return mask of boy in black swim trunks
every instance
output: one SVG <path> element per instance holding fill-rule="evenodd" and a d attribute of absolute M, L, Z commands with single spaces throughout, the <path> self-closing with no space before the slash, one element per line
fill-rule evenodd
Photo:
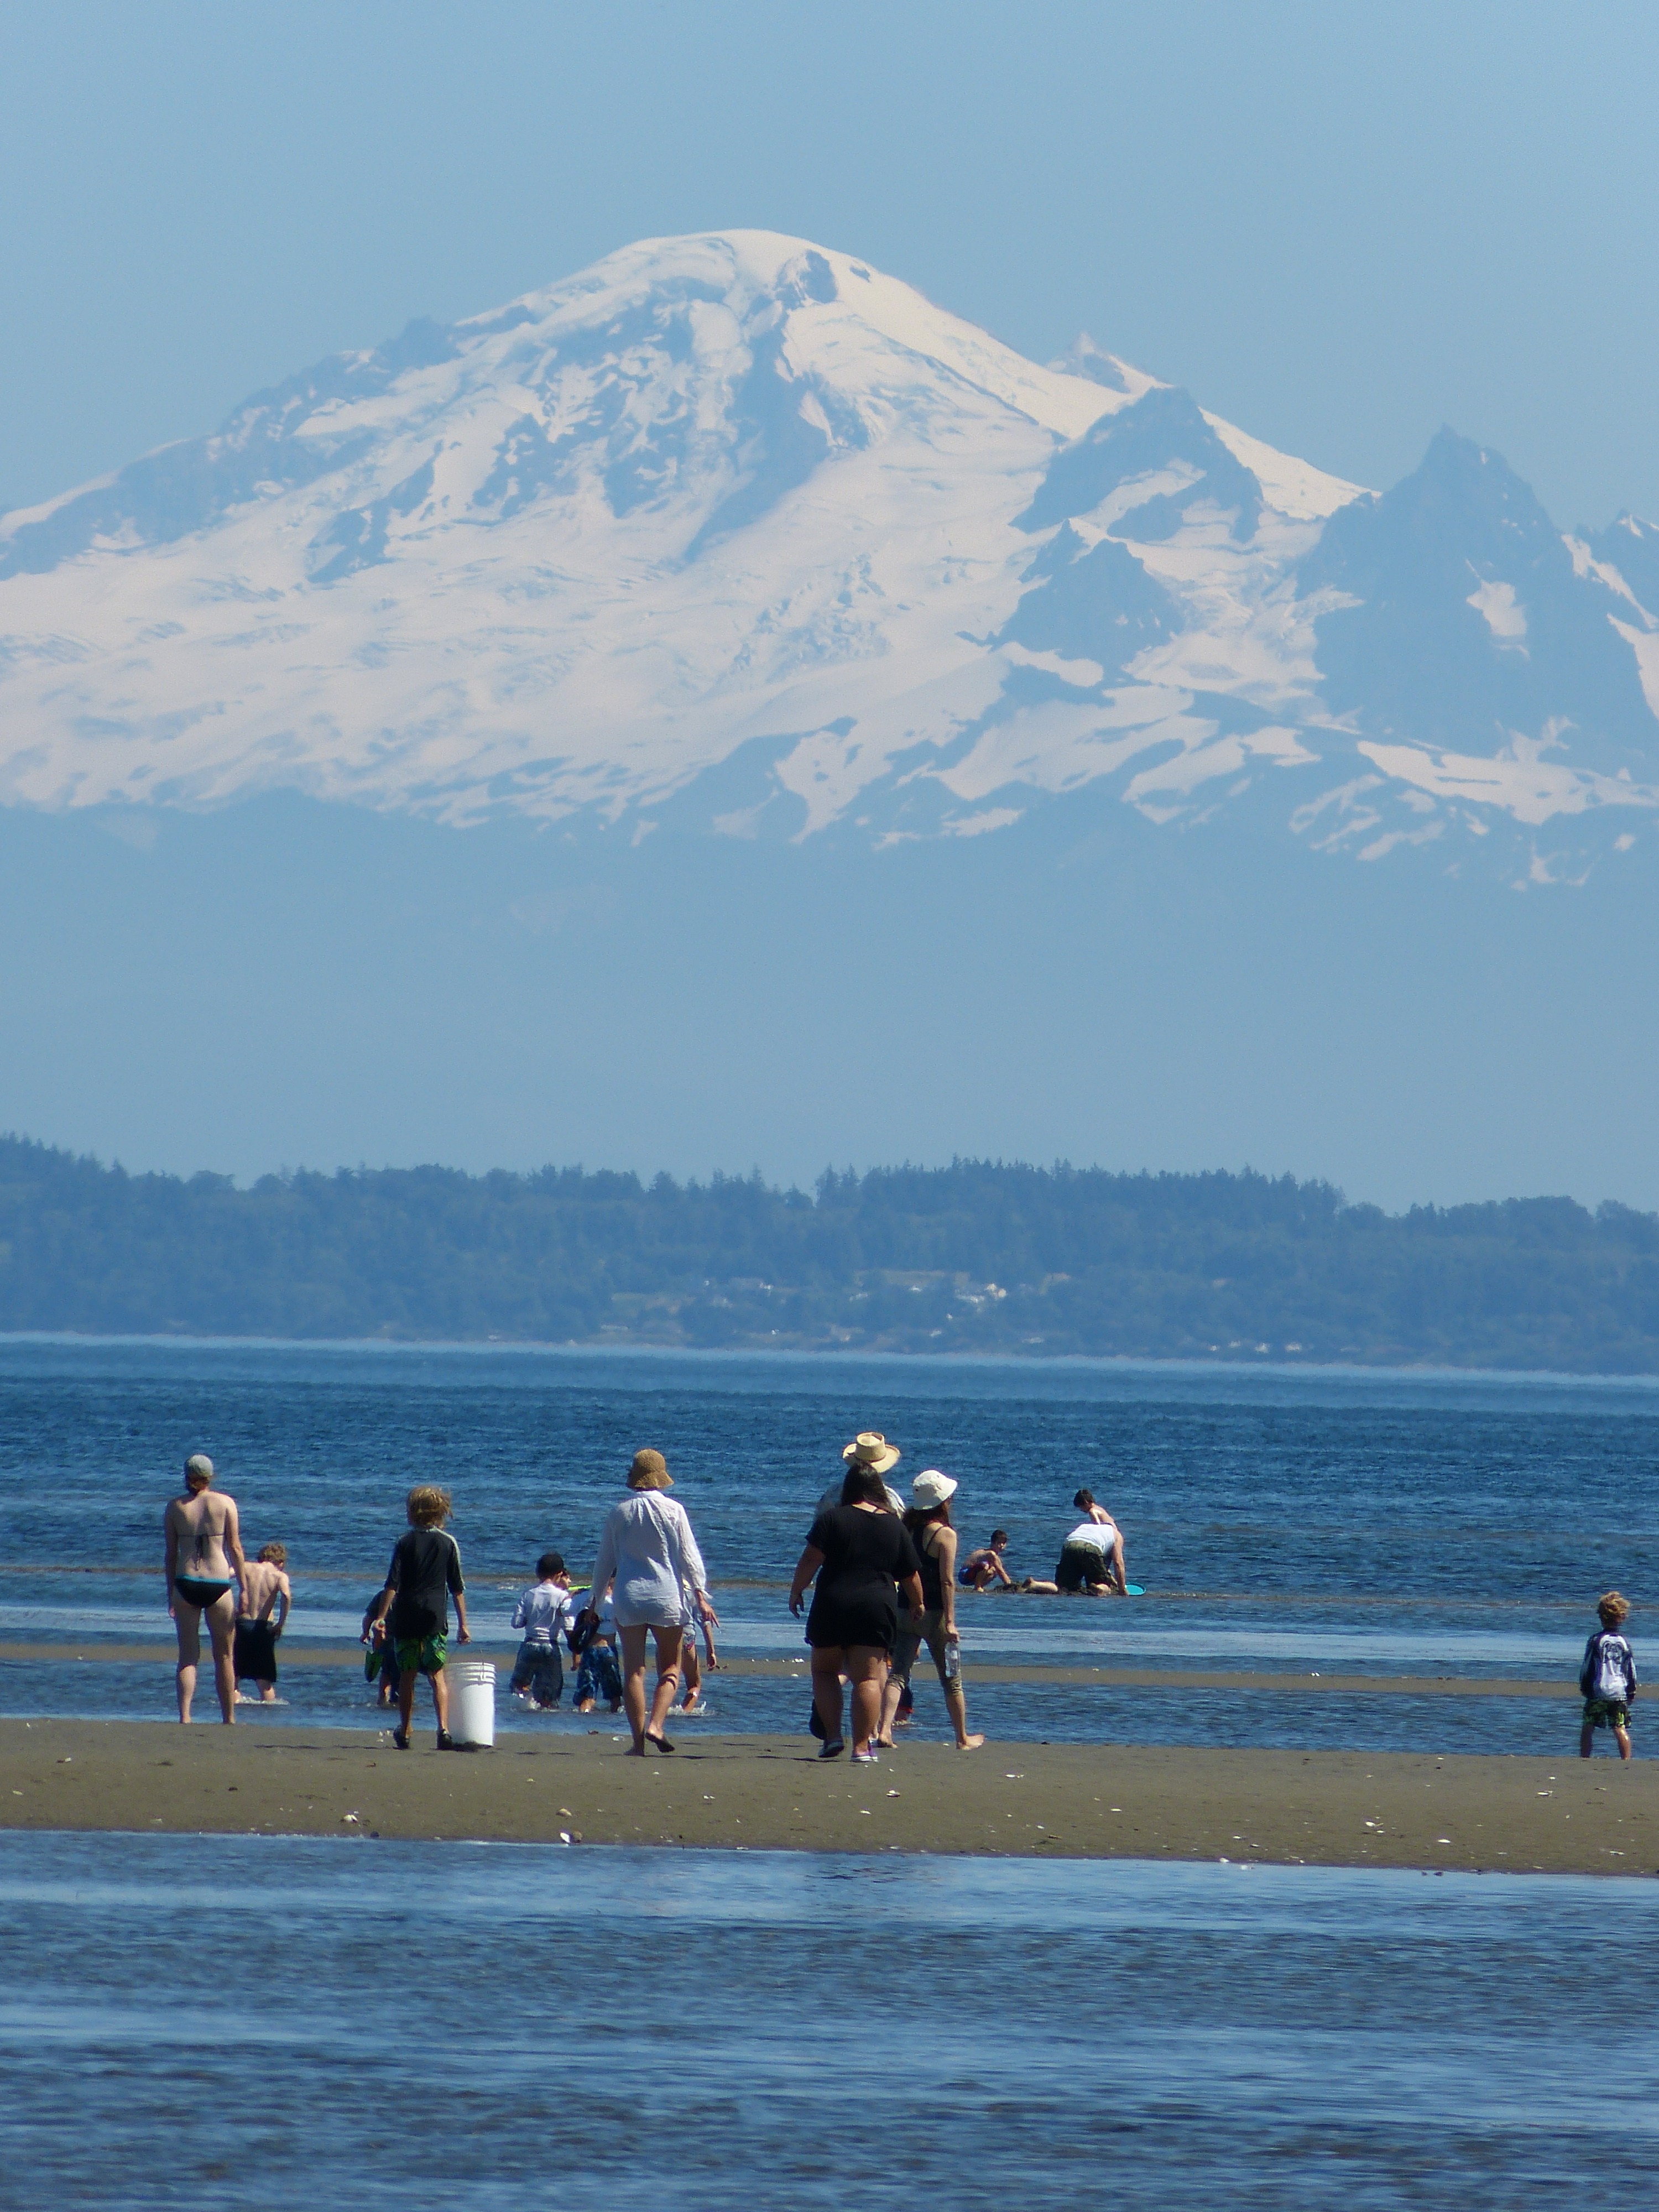
<path fill-rule="evenodd" d="M 444 1676 L 448 1628 L 447 1596 L 455 1597 L 459 1644 L 471 1642 L 459 1547 L 443 1527 L 452 1510 L 449 1493 L 434 1485 L 411 1488 L 405 1504 L 410 1529 L 394 1547 L 385 1587 L 374 1611 L 374 1620 L 388 1620 L 399 1669 L 399 1723 L 392 1734 L 396 1747 L 408 1749 L 416 1677 L 423 1673 L 431 1682 L 436 1721 L 436 1742 L 440 1751 L 454 1747 L 447 1726 L 448 1693 Z"/>
<path fill-rule="evenodd" d="M 276 1703 L 276 1644 L 291 1606 L 291 1586 L 286 1571 L 286 1549 L 280 1542 L 264 1546 L 240 1577 L 240 1600 L 234 1634 L 234 1665 L 238 1683 L 246 1679 L 258 1684 L 260 1703 Z M 238 1690 L 238 1703 L 249 1702 Z"/>

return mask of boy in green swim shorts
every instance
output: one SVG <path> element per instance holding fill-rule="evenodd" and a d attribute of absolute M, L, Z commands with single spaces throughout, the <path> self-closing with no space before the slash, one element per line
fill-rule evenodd
<path fill-rule="evenodd" d="M 434 1486 L 417 1486 L 409 1492 L 406 1505 L 410 1529 L 394 1547 L 385 1587 L 371 1614 L 371 1623 L 387 1619 L 399 1669 L 399 1723 L 392 1734 L 397 1748 L 408 1749 L 416 1677 L 423 1673 L 431 1682 L 439 1751 L 453 1748 L 447 1726 L 448 1687 L 444 1677 L 448 1627 L 447 1597 L 455 1597 L 459 1643 L 471 1642 L 459 1546 L 443 1526 L 452 1511 L 449 1492 Z"/>

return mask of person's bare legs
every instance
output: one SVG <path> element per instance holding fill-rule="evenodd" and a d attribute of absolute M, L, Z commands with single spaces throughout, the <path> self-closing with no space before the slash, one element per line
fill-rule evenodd
<path fill-rule="evenodd" d="M 854 1647 L 847 1650 L 848 1670 L 852 1679 L 852 1735 L 854 1753 L 870 1751 L 872 1738 L 879 1735 L 887 1672 L 887 1654 L 878 1647 Z"/>
<path fill-rule="evenodd" d="M 890 1668 L 883 1688 L 878 1728 L 877 1733 L 878 1741 L 883 1747 L 894 1748 L 893 1729 L 904 1686 L 904 1678 Z"/>
<path fill-rule="evenodd" d="M 969 1733 L 967 1727 L 964 1691 L 960 1680 L 943 1681 L 944 1695 L 955 1734 L 957 1749 L 969 1750 L 981 1747 L 986 1740 L 982 1735 Z"/>
<path fill-rule="evenodd" d="M 182 1725 L 191 1722 L 191 1706 L 197 1685 L 199 1658 L 199 1610 L 175 1595 L 174 1614 L 179 1653 L 176 1668 L 176 1686 L 179 1720 Z"/>
<path fill-rule="evenodd" d="M 216 1686 L 224 1723 L 234 1724 L 236 1697 L 234 1650 L 235 1600 L 228 1589 L 205 1609 L 213 1652 Z M 185 1638 L 183 1620 L 179 1620 L 180 1665 L 179 1669 L 180 1720 L 189 1722 L 199 1658 L 199 1609 L 190 1607 L 190 1662 L 187 1668 L 184 1659 Z"/>
<path fill-rule="evenodd" d="M 447 1733 L 449 1703 L 447 1674 L 441 1668 L 429 1676 L 433 1698 L 437 1730 L 441 1733 Z"/>
<path fill-rule="evenodd" d="M 416 1688 L 419 1672 L 412 1666 L 401 1670 L 398 1695 L 400 1729 L 406 1738 L 411 1728 Z"/>
<path fill-rule="evenodd" d="M 621 1627 L 624 1706 L 633 1738 L 632 1753 L 643 1757 L 647 1739 L 663 1740 L 663 1726 L 673 1704 L 679 1683 L 679 1656 L 684 1634 L 678 1626 L 667 1629 L 641 1625 Z M 647 1635 L 655 1636 L 658 1679 L 647 1713 L 645 1682 Z"/>
<path fill-rule="evenodd" d="M 1627 1729 L 1617 1728 L 1613 1730 L 1621 1760 L 1629 1760 L 1632 1756 L 1632 1748 L 1631 1737 Z"/>
<path fill-rule="evenodd" d="M 840 1647 L 813 1647 L 811 1659 L 813 1701 L 827 1743 L 841 1743 L 844 1737 L 842 1679 L 846 1656 Z"/>
<path fill-rule="evenodd" d="M 671 1628 L 658 1626 L 653 1630 L 656 1648 L 658 1678 L 653 1698 L 647 1735 L 649 1740 L 665 1744 L 665 1725 L 674 1706 L 681 1682 L 681 1660 L 684 1644 L 683 1630 L 678 1624 Z"/>
<path fill-rule="evenodd" d="M 701 1689 L 702 1672 L 700 1659 L 695 1638 L 685 1638 L 683 1646 L 683 1662 L 684 1684 L 684 1710 L 690 1711 L 696 1705 Z"/>

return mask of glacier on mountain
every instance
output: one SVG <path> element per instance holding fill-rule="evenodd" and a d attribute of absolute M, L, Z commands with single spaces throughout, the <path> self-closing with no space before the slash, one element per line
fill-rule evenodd
<path fill-rule="evenodd" d="M 548 823 L 584 815 L 643 834 L 665 815 L 721 836 L 802 837 L 842 824 L 871 842 L 982 835 L 1096 785 L 1158 822 L 1191 823 L 1230 806 L 1264 809 L 1305 842 L 1374 860 L 1400 848 L 1493 849 L 1516 880 L 1568 877 L 1650 830 L 1659 799 L 1659 530 L 1631 519 L 1567 538 L 1497 455 L 1443 431 L 1413 477 L 1379 497 L 1267 447 L 1084 338 L 1060 362 L 1038 367 L 857 258 L 773 233 L 733 232 L 633 245 L 566 282 L 449 328 L 418 322 L 374 353 L 339 356 L 251 398 L 212 436 L 161 449 L 106 479 L 0 521 L 0 799 L 39 808 L 142 802 L 201 809 L 277 787 L 462 823 L 506 810 Z"/>

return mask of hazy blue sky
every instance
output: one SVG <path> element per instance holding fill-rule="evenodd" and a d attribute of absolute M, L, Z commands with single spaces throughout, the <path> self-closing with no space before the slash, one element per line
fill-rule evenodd
<path fill-rule="evenodd" d="M 208 428 L 247 392 L 331 350 L 376 343 L 419 313 L 450 319 L 554 279 L 634 237 L 733 224 L 793 230 L 868 257 L 1030 354 L 1046 358 L 1083 329 L 1267 438 L 1363 483 L 1389 483 L 1413 466 L 1443 420 L 1501 448 L 1565 526 L 1659 507 L 1659 291 L 1655 268 L 1659 194 L 1659 7 L 1534 5 L 981 6 L 970 0 L 708 6 L 169 5 L 1 8 L 0 508 L 40 499 L 161 442 Z"/>

